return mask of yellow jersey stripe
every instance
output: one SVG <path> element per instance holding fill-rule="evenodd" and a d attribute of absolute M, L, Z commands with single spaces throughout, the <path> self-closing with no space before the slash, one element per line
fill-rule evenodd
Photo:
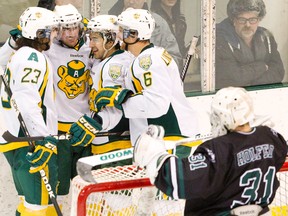
<path fill-rule="evenodd" d="M 4 144 L 0 144 L 0 152 L 6 152 L 17 149 L 24 147 L 30 146 L 29 145 L 29 143 L 27 142 L 12 142 L 10 143 Z"/>
<path fill-rule="evenodd" d="M 98 145 L 94 145 L 92 142 L 92 153 L 95 154 L 101 154 L 116 150 L 130 148 L 132 147 L 131 142 L 130 140 L 121 140 L 117 141 L 113 141 L 106 144 Z"/>

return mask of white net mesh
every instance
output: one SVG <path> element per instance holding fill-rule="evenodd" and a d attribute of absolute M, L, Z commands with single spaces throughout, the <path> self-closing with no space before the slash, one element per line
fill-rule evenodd
<path fill-rule="evenodd" d="M 107 215 L 112 216 L 128 216 L 133 215 L 142 216 L 146 215 L 161 216 L 174 216 L 183 215 L 185 200 L 172 200 L 165 195 L 150 184 L 149 179 L 145 177 L 145 174 L 144 170 L 137 170 L 135 166 L 131 165 L 129 166 L 105 168 L 98 170 L 92 171 L 93 176 L 97 183 L 98 184 L 92 184 L 82 180 L 80 176 L 74 177 L 72 184 L 72 197 L 71 216 L 77 216 L 77 208 L 82 212 L 78 216 L 85 216 L 83 209 L 86 209 L 86 215 L 93 216 Z M 273 202 L 270 206 L 271 211 L 273 216 L 288 216 L 288 164 L 286 163 L 286 169 L 278 173 L 277 175 L 280 181 L 280 186 Z M 83 200 L 84 204 L 83 208 L 76 202 L 79 200 Z M 87 196 L 87 201 L 83 199 L 82 195 Z M 79 197 L 79 194 L 83 188 L 88 190 L 82 191 Z"/>
<path fill-rule="evenodd" d="M 269 206 L 272 212 L 272 215 L 275 216 L 288 216 L 288 170 L 285 171 L 277 173 L 278 178 L 280 182 L 280 186 L 277 191 L 276 195 L 271 205 Z M 287 162 L 286 163 L 287 165 Z"/>
<path fill-rule="evenodd" d="M 117 216 L 148 215 L 171 216 L 182 215 L 184 208 L 185 201 L 183 200 L 176 201 L 169 198 L 150 184 L 149 179 L 145 177 L 145 173 L 144 170 L 138 170 L 133 165 L 129 166 L 106 168 L 92 171 L 92 174 L 98 184 L 94 184 L 100 191 L 107 190 L 103 192 L 94 192 L 89 195 L 86 201 L 86 215 L 92 216 L 105 215 Z M 79 196 L 79 192 L 86 186 L 92 184 L 85 181 L 78 176 L 73 179 L 72 186 L 72 197 L 71 216 L 77 215 L 77 201 Z M 132 180 L 131 183 L 126 180 Z M 136 187 L 134 189 L 128 187 Z M 101 184 L 105 182 L 105 185 Z M 119 186 L 122 189 L 118 189 Z"/>

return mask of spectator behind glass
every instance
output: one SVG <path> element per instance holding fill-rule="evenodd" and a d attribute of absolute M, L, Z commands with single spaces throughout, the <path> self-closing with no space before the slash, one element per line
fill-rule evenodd
<path fill-rule="evenodd" d="M 283 63 L 277 48 L 277 44 L 271 32 L 264 28 L 259 26 L 259 24 L 266 14 L 265 3 L 261 0 L 229 0 L 227 7 L 227 12 L 228 18 L 225 19 L 220 23 L 216 25 L 216 88 L 220 88 L 228 86 L 245 86 L 278 83 L 282 81 L 285 73 Z"/>
<path fill-rule="evenodd" d="M 155 28 L 153 32 L 150 40 L 154 45 L 162 47 L 166 49 L 176 62 L 180 71 L 182 70 L 183 64 L 183 59 L 182 57 L 175 37 L 171 31 L 168 24 L 161 16 L 157 14 L 152 12 L 152 14 L 155 20 L 156 24 Z M 135 9 L 144 9 L 149 10 L 148 7 L 147 3 L 143 0 L 118 0 L 112 7 L 108 12 L 108 14 L 118 16 L 123 11 L 130 7 L 134 8 Z"/>
<path fill-rule="evenodd" d="M 158 14 L 164 19 L 166 20 L 169 26 L 171 31 L 174 35 L 177 41 L 182 56 L 184 59 L 187 53 L 187 49 L 185 45 L 185 38 L 187 27 L 186 20 L 184 14 L 181 13 L 181 0 L 152 0 L 151 5 L 151 11 L 152 11 Z"/>

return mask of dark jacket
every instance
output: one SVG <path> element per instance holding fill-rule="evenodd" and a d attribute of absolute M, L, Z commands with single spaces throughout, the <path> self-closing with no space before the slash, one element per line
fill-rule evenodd
<path fill-rule="evenodd" d="M 187 54 L 188 50 L 185 44 L 185 37 L 187 29 L 187 25 L 185 17 L 182 13 L 177 16 L 170 18 L 166 12 L 161 7 L 155 9 L 154 12 L 158 14 L 165 20 L 166 20 L 169 26 L 171 31 L 174 35 L 176 39 L 181 53 L 183 58 L 185 58 Z"/>
<path fill-rule="evenodd" d="M 278 51 L 276 42 L 271 32 L 262 27 L 258 27 L 253 39 L 252 48 L 251 50 L 236 33 L 232 22 L 227 18 L 220 23 L 216 25 L 216 76 L 216 88 L 220 88 L 230 86 L 246 86 L 266 84 L 279 83 L 282 81 L 285 72 L 282 60 Z"/>

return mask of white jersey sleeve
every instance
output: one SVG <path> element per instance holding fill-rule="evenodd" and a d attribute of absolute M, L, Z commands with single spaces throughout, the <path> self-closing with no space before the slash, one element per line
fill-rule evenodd
<path fill-rule="evenodd" d="M 57 133 L 57 116 L 54 101 L 53 78 L 53 74 L 49 70 L 49 62 L 47 62 L 43 54 L 34 49 L 27 47 L 23 47 L 14 54 L 7 66 L 6 75 L 8 79 L 12 93 L 12 97 L 16 102 L 19 110 L 26 124 L 28 130 L 31 136 L 43 135 L 44 136 L 51 134 Z M 6 110 L 8 111 L 6 117 L 8 121 L 9 115 L 15 122 L 10 124 L 12 130 L 18 135 L 19 129 L 19 122 L 15 117 L 16 115 L 11 108 Z"/>
<path fill-rule="evenodd" d="M 193 136 L 199 133 L 198 126 L 198 121 L 196 113 L 189 103 L 184 93 L 183 86 L 176 63 L 166 50 L 160 47 L 156 47 L 151 44 L 143 49 L 139 56 L 134 61 L 128 74 L 129 78 L 132 82 L 130 88 L 136 93 L 124 103 L 122 105 L 125 117 L 130 119 L 130 129 L 135 131 L 135 133 L 131 132 L 133 139 L 139 135 L 149 124 L 157 124 L 162 125 L 169 134 L 188 136 Z"/>
<path fill-rule="evenodd" d="M 3 69 L 5 68 L 11 56 L 15 51 L 9 44 L 9 39 L 11 38 L 8 38 L 4 45 L 0 48 L 0 67 L 1 65 Z"/>

